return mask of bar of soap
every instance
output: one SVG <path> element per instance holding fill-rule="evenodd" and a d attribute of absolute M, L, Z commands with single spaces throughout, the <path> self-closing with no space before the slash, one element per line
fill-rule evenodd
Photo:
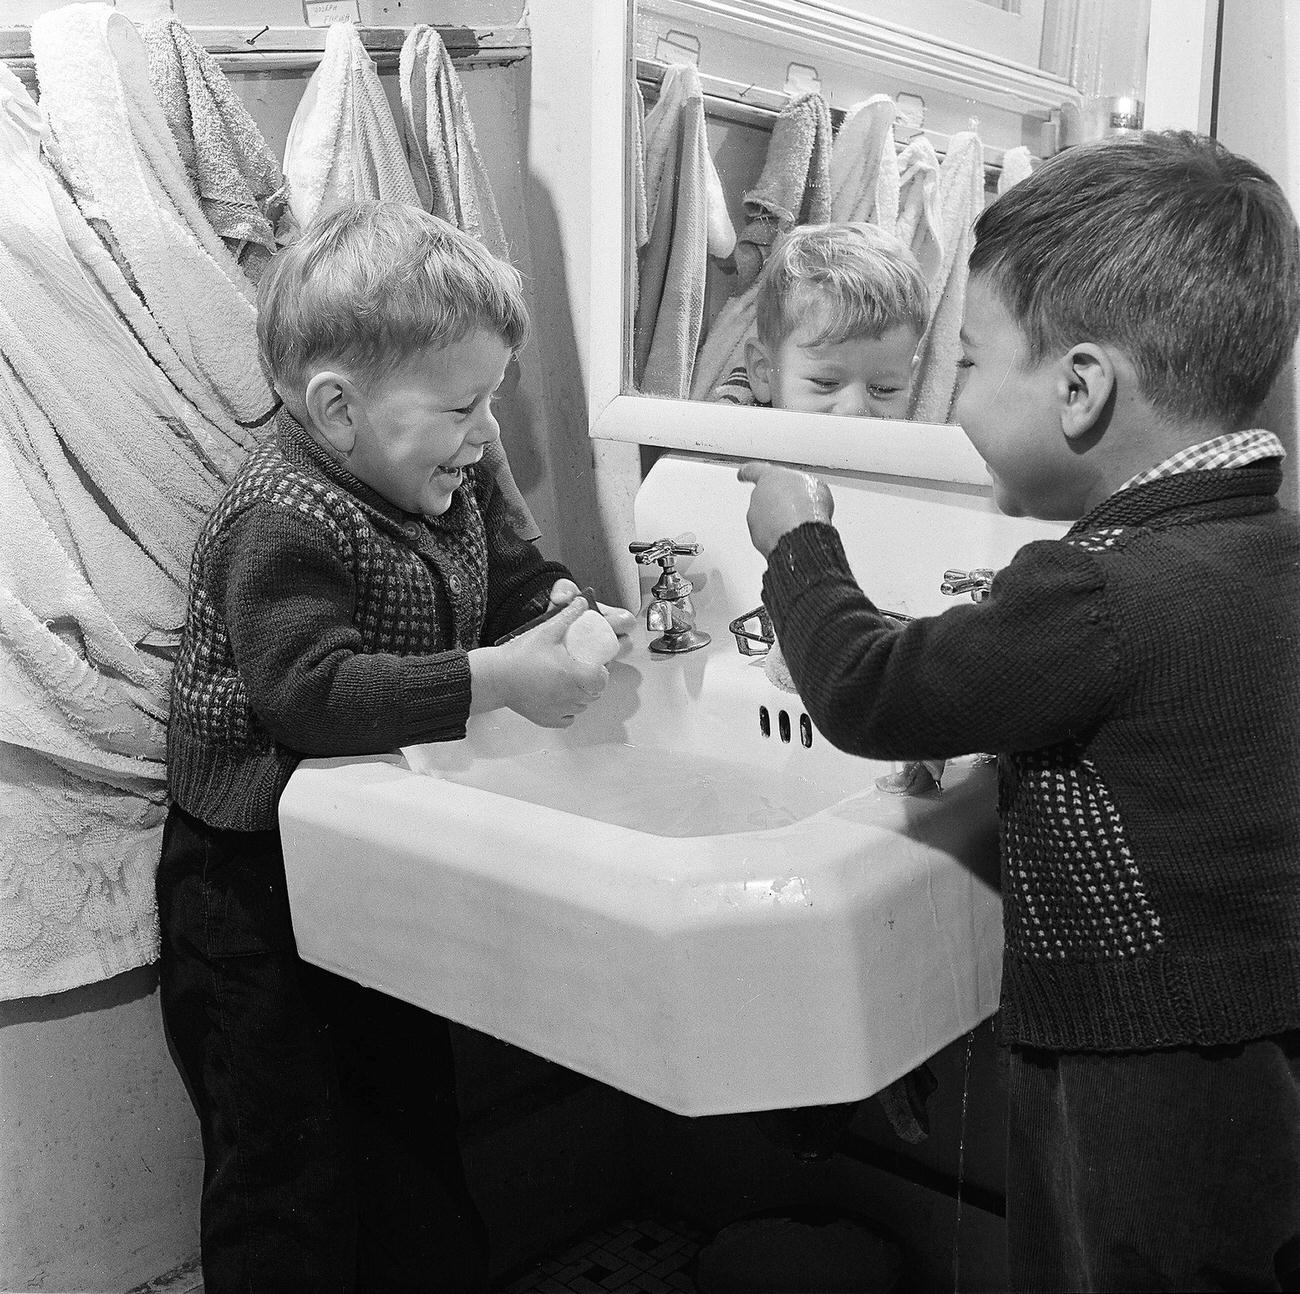
<path fill-rule="evenodd" d="M 599 612 L 588 609 L 565 631 L 564 644 L 570 655 L 581 663 L 589 665 L 605 665 L 619 652 L 618 636 Z"/>

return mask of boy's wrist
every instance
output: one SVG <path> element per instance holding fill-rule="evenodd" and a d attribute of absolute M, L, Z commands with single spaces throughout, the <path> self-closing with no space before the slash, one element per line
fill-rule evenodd
<path fill-rule="evenodd" d="M 507 672 L 503 668 L 502 652 L 500 648 L 491 646 L 472 649 L 467 653 L 470 675 L 470 714 L 480 714 L 501 708 L 507 704 L 506 691 Z"/>

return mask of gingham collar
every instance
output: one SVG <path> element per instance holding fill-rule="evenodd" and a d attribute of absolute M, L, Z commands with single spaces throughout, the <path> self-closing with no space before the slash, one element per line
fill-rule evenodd
<path fill-rule="evenodd" d="M 1184 449 L 1126 481 L 1116 493 L 1127 490 L 1154 480 L 1187 472 L 1243 466 L 1262 459 L 1285 457 L 1285 451 L 1279 439 L 1272 433 L 1263 429 L 1250 429 L 1222 435 Z"/>

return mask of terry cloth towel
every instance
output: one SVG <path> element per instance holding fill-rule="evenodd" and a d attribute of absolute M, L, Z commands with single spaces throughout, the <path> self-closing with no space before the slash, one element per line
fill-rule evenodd
<path fill-rule="evenodd" d="M 674 65 L 666 69 L 658 100 L 645 120 L 645 176 L 649 238 L 639 257 L 638 294 L 633 333 L 633 382 L 647 394 L 680 397 L 688 395 L 703 318 L 708 236 L 708 171 L 712 164 L 708 153 L 702 92 L 697 71 L 692 66 Z"/>
<path fill-rule="evenodd" d="M 894 231 L 898 216 L 901 179 L 893 130 L 897 109 L 893 100 L 885 95 L 875 95 L 849 109 L 833 143 L 830 162 L 830 219 L 842 222 L 870 222 L 888 231 Z"/>
<path fill-rule="evenodd" d="M 193 191 L 205 216 L 254 282 L 277 247 L 290 241 L 294 231 L 284 174 L 256 124 L 214 58 L 197 43 L 174 16 L 149 22 L 141 27 L 153 89 L 160 102 Z"/>
<path fill-rule="evenodd" d="M 196 450 L 186 427 L 198 422 L 85 273 L 67 243 L 52 196 L 59 188 L 39 163 L 42 118 L 23 87 L 6 69 L 0 69 L 0 154 L 7 183 L 0 190 L 0 416 L 14 456 L 69 556 L 131 640 L 180 630 L 193 543 L 224 482 Z"/>
<path fill-rule="evenodd" d="M 934 289 L 945 258 L 940 229 L 939 183 L 940 163 L 932 144 L 922 135 L 909 142 L 899 153 L 900 187 L 899 209 L 894 231 L 898 237 L 908 245 L 919 262 L 927 284 Z"/>
<path fill-rule="evenodd" d="M 1025 146 L 1021 145 L 1008 150 L 1003 155 L 1002 166 L 997 185 L 997 193 L 1000 195 L 1019 181 L 1030 176 L 1032 169 L 1031 151 Z"/>
<path fill-rule="evenodd" d="M 691 385 L 690 399 L 710 401 L 736 368 L 745 368 L 746 341 L 756 336 L 758 284 L 754 283 L 744 293 L 730 298 L 715 317 L 700 349 Z"/>
<path fill-rule="evenodd" d="M 153 884 L 165 807 L 165 735 L 170 667 L 162 649 L 176 640 L 183 615 L 190 549 L 223 481 L 206 466 L 185 427 L 194 417 L 69 245 L 64 232 L 80 216 L 39 157 L 45 123 L 38 108 L 11 72 L 0 71 L 0 325 L 0 662 L 0 795 L 7 809 L 0 846 L 0 999 L 61 992 L 156 960 L 158 943 Z M 82 221 L 81 239 L 99 246 Z"/>
<path fill-rule="evenodd" d="M 290 186 L 290 202 L 299 224 L 304 228 L 317 213 L 339 201 L 388 198 L 418 206 L 422 205 L 382 83 L 354 23 L 340 21 L 329 26 L 322 60 L 308 81 L 289 128 L 283 169 Z"/>
<path fill-rule="evenodd" d="M 223 414 L 245 425 L 261 424 L 273 411 L 274 399 L 258 362 L 252 285 L 198 206 L 161 107 L 151 87 L 144 43 L 130 20 L 104 3 L 74 3 L 38 16 L 31 37 L 40 89 L 40 106 L 48 121 L 59 168 L 84 216 L 100 231 L 169 343 L 201 391 L 214 420 Z"/>
<path fill-rule="evenodd" d="M 795 97 L 777 116 L 762 173 L 756 186 L 744 195 L 744 209 L 749 221 L 738 237 L 735 253 L 738 279 L 736 293 L 742 295 L 755 280 L 775 238 L 795 225 L 823 223 L 830 219 L 830 165 L 832 129 L 828 105 L 819 93 L 811 92 Z"/>
<path fill-rule="evenodd" d="M 961 348 L 959 339 L 968 271 L 968 259 L 974 243 L 973 225 L 983 206 L 985 185 L 983 151 L 980 140 L 972 131 L 952 135 L 940 173 L 941 239 L 945 255 L 934 288 L 936 304 L 919 352 L 920 360 L 911 416 L 917 420 L 935 423 L 948 422 L 955 392 Z"/>
<path fill-rule="evenodd" d="M 634 248 L 639 252 L 649 240 L 646 182 L 645 118 L 646 112 L 644 97 L 639 83 L 634 76 L 631 81 L 631 91 L 626 100 L 626 126 L 625 137 L 632 141 L 633 157 L 633 182 L 632 207 Z"/>
<path fill-rule="evenodd" d="M 478 146 L 460 79 L 438 31 L 428 24 L 417 24 L 406 36 L 400 53 L 399 74 L 405 147 L 421 206 L 478 238 L 497 255 L 508 259 L 509 252 L 498 209 Z"/>

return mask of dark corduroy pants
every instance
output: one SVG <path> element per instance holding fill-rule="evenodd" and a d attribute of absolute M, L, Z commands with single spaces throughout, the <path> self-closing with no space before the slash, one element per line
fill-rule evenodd
<path fill-rule="evenodd" d="M 200 1218 L 202 1262 L 206 1294 L 446 1291 L 486 1290 L 486 1248 L 483 1226 L 465 1187 L 458 1143 L 452 1052 L 447 1021 L 299 960 L 292 934 L 278 831 L 237 832 L 214 829 L 173 806 L 166 825 L 157 885 L 162 933 L 161 1000 L 168 1037 L 199 1116 L 205 1159 Z"/>
<path fill-rule="evenodd" d="M 1231 1046 L 1175 1049 L 1126 1054 L 1057 1053 L 1012 1047 L 1008 1072 L 1009 1106 L 1007 1226 L 1010 1287 L 1018 1291 L 1239 1291 L 1300 1289 L 1300 1033 Z"/>

